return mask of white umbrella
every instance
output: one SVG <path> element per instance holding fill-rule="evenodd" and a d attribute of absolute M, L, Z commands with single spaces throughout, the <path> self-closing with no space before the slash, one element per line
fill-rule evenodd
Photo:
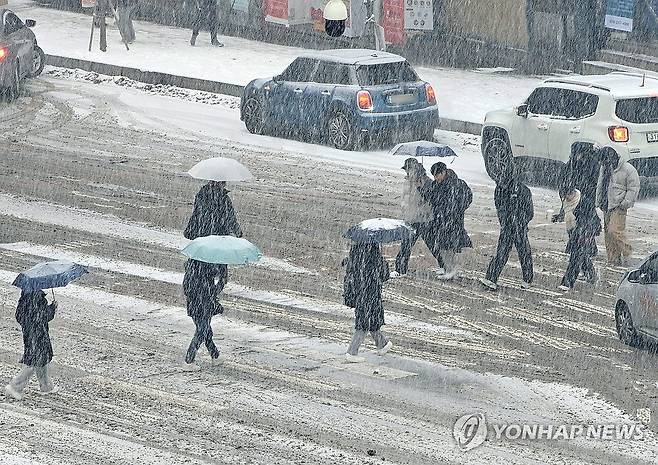
<path fill-rule="evenodd" d="M 229 158 L 217 157 L 204 160 L 198 163 L 188 171 L 189 175 L 196 179 L 212 181 L 236 182 L 254 180 L 255 178 L 249 170 L 243 165 L 237 161 Z"/>

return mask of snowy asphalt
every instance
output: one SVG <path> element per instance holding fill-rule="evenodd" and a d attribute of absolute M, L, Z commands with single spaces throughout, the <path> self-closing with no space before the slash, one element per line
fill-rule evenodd
<path fill-rule="evenodd" d="M 530 228 L 537 274 L 535 288 L 521 291 L 518 264 L 514 259 L 502 277 L 503 290 L 496 294 L 483 291 L 476 281 L 491 256 L 498 233 L 490 183 L 483 169 L 476 136 L 436 133 L 461 154 L 452 167 L 473 186 L 475 201 L 467 213 L 467 225 L 476 246 L 462 255 L 464 278 L 448 284 L 432 278 L 430 254 L 419 244 L 414 251 L 410 275 L 385 287 L 386 331 L 397 346 L 382 359 L 365 347 L 366 364 L 344 365 L 341 357 L 353 330 L 350 311 L 341 305 L 341 262 L 348 245 L 340 237 L 346 227 L 365 218 L 397 215 L 402 163 L 382 152 L 347 153 L 316 145 L 247 134 L 231 99 L 208 105 L 184 92 L 176 99 L 113 84 L 61 78 L 51 69 L 51 75 L 28 83 L 28 94 L 12 106 L 0 106 L 0 303 L 0 375 L 5 381 L 15 373 L 22 342 L 13 314 L 18 294 L 9 284 L 16 272 L 43 258 L 71 258 L 89 265 L 92 272 L 73 286 L 57 291 L 60 309 L 51 331 L 55 347 L 54 375 L 63 392 L 52 399 L 37 396 L 34 385 L 23 403 L 0 401 L 0 463 L 86 464 L 153 463 L 406 463 L 656 463 L 658 446 L 652 435 L 643 441 L 491 441 L 465 454 L 452 441 L 452 423 L 465 413 L 484 412 L 491 421 L 547 423 L 635 423 L 637 408 L 657 409 L 658 357 L 620 345 L 614 331 L 613 294 L 623 270 L 602 266 L 602 283 L 594 290 L 580 282 L 575 292 L 564 295 L 554 289 L 565 266 L 563 226 L 550 224 L 547 210 L 557 208 L 555 193 L 533 188 L 537 215 Z M 201 158 L 223 155 L 237 158 L 250 168 L 259 181 L 233 187 L 232 196 L 247 238 L 260 245 L 268 259 L 261 266 L 232 269 L 226 300 L 227 315 L 214 321 L 223 364 L 213 368 L 203 356 L 201 373 L 181 373 L 179 362 L 192 331 L 179 286 L 183 259 L 176 249 L 198 185 L 183 173 Z M 628 225 L 640 256 L 656 249 L 655 199 L 650 199 L 632 212 Z M 386 251 L 390 259 L 398 250 L 390 246 Z"/>

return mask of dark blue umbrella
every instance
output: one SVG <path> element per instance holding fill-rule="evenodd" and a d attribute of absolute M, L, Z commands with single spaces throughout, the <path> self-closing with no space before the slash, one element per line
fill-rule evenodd
<path fill-rule="evenodd" d="M 43 289 L 49 289 L 59 287 L 63 287 L 86 273 L 87 269 L 83 266 L 66 260 L 58 260 L 60 261 L 45 262 L 38 264 L 26 271 L 20 273 L 13 282 L 13 285 L 18 287 L 25 291 L 31 292 Z"/>
<path fill-rule="evenodd" d="M 425 141 L 417 141 L 415 142 L 402 143 L 397 145 L 391 150 L 391 154 L 395 156 L 402 156 L 419 158 L 428 157 L 456 157 L 457 155 L 448 145 Z"/>
<path fill-rule="evenodd" d="M 364 221 L 348 229 L 344 234 L 345 237 L 359 243 L 387 243 L 401 241 L 410 238 L 412 230 L 404 221 L 385 218 L 377 218 Z"/>

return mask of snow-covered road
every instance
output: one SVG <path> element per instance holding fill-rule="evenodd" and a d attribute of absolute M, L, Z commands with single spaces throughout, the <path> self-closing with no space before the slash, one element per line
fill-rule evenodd
<path fill-rule="evenodd" d="M 461 155 L 451 166 L 474 187 L 475 199 L 466 223 L 477 247 L 463 254 L 464 278 L 453 283 L 440 283 L 430 275 L 431 259 L 420 245 L 415 249 L 410 277 L 389 283 L 385 292 L 387 331 L 397 346 L 383 359 L 365 349 L 366 363 L 346 366 L 341 359 L 352 329 L 351 312 L 341 305 L 341 261 L 347 245 L 340 236 L 347 226 L 369 216 L 396 216 L 402 163 L 383 152 L 349 153 L 307 143 L 248 135 L 229 102 L 209 105 L 118 86 L 60 79 L 51 75 L 29 83 L 30 94 L 11 107 L 0 107 L 0 372 L 4 380 L 14 375 L 22 341 L 12 314 L 18 293 L 9 284 L 17 271 L 44 258 L 71 258 L 90 265 L 91 274 L 57 293 L 61 308 L 51 330 L 56 352 L 54 372 L 63 393 L 50 399 L 35 396 L 34 385 L 23 403 L 0 401 L 0 463 L 87 464 L 251 463 L 256 464 L 324 463 L 469 463 L 515 464 L 656 463 L 658 444 L 652 434 L 643 441 L 490 441 L 464 454 L 452 439 L 453 423 L 461 415 L 483 411 L 490 421 L 551 424 L 636 423 L 638 407 L 656 411 L 656 356 L 624 347 L 616 340 L 610 303 L 621 269 L 603 268 L 602 286 L 564 296 L 553 290 L 564 265 L 562 225 L 547 224 L 545 212 L 556 205 L 554 192 L 533 188 L 538 218 L 530 225 L 537 266 L 536 288 L 521 291 L 516 261 L 509 264 L 500 294 L 484 293 L 476 282 L 489 258 L 498 235 L 490 182 L 484 173 L 476 138 L 467 135 L 436 133 Z M 198 184 L 183 174 L 199 159 L 219 155 L 237 157 L 256 174 L 258 181 L 233 187 L 232 195 L 247 237 L 259 245 L 271 260 L 262 267 L 233 268 L 225 302 L 228 313 L 214 322 L 223 364 L 214 368 L 202 356 L 203 371 L 184 374 L 178 366 L 192 331 L 179 286 L 183 257 L 175 251 Z M 651 201 L 634 211 L 629 223 L 639 255 L 653 249 L 656 223 Z M 393 245 L 385 250 L 389 258 L 397 252 Z"/>

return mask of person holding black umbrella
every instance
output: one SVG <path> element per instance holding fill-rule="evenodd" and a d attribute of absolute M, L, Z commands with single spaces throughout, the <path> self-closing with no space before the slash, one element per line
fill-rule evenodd
<path fill-rule="evenodd" d="M 351 246 L 349 256 L 342 262 L 346 269 L 344 280 L 344 304 L 355 309 L 355 330 L 352 341 L 345 356 L 347 363 L 361 362 L 366 360 L 358 356 L 358 351 L 369 331 L 376 345 L 378 355 L 385 355 L 394 345 L 381 333 L 381 327 L 385 324 L 382 297 L 382 291 L 383 283 L 389 279 L 389 268 L 381 253 L 381 247 L 379 243 L 356 243 Z"/>
<path fill-rule="evenodd" d="M 23 400 L 23 392 L 31 378 L 35 373 L 39 382 L 42 394 L 46 395 L 58 392 L 58 388 L 54 385 L 49 375 L 49 365 L 53 357 L 53 351 L 50 339 L 48 323 L 54 318 L 58 303 L 54 300 L 50 305 L 47 301 L 46 295 L 42 290 L 30 291 L 23 290 L 19 300 L 15 316 L 22 330 L 24 349 L 23 356 L 19 362 L 25 365 L 21 372 L 5 387 L 5 394 L 17 400 Z"/>

